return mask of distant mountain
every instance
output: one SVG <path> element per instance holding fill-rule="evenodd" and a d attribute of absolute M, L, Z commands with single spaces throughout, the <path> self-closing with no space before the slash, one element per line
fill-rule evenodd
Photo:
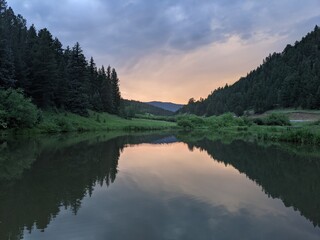
<path fill-rule="evenodd" d="M 159 108 L 160 108 L 173 112 L 175 112 L 182 108 L 185 105 L 179 104 L 177 104 L 169 102 L 152 101 L 151 102 L 147 102 L 145 103 Z"/>
<path fill-rule="evenodd" d="M 133 100 L 130 100 L 122 99 L 122 108 L 127 112 L 131 112 L 135 114 L 150 114 L 162 116 L 170 116 L 174 114 L 172 111 L 166 110 L 162 108 L 145 103 Z"/>
<path fill-rule="evenodd" d="M 182 113 L 190 113 L 209 116 L 214 115 L 218 115 L 227 112 L 233 112 L 240 115 L 253 110 L 257 113 L 261 113 L 274 108 L 291 108 L 314 109 L 320 109 L 320 30 L 317 25 L 312 32 L 303 37 L 301 41 L 297 41 L 294 45 L 287 45 L 283 52 L 270 54 L 259 67 L 249 73 L 231 86 L 226 86 L 215 90 L 205 99 L 197 101 L 191 98 L 188 104 L 183 107 L 180 111 Z"/>

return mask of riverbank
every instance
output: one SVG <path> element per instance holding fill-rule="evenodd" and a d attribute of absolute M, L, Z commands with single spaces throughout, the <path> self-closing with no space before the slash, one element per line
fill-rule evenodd
<path fill-rule="evenodd" d="M 46 134 L 59 133 L 76 132 L 99 131 L 137 131 L 160 130 L 173 129 L 177 127 L 176 123 L 158 120 L 140 119 L 134 119 L 136 118 L 128 119 L 122 118 L 118 116 L 105 113 L 99 113 L 90 111 L 88 117 L 81 116 L 68 112 L 43 112 L 41 121 L 32 128 L 10 129 L 4 129 L 1 133 L 6 135 L 9 134 L 28 135 L 33 134 Z"/>
<path fill-rule="evenodd" d="M 240 139 L 247 141 L 284 142 L 303 144 L 320 145 L 320 121 L 309 122 L 290 122 L 288 118 L 280 114 L 257 118 L 235 117 L 231 114 L 225 114 L 220 116 L 204 117 L 200 117 L 193 115 L 181 115 L 168 119 L 164 118 L 154 119 L 140 117 L 138 118 L 127 119 L 114 115 L 89 111 L 89 116 L 85 117 L 67 112 L 42 112 L 42 118 L 40 123 L 31 128 L 13 129 L 1 130 L 0 135 L 25 135 L 48 134 L 82 132 L 109 131 L 147 131 L 184 130 L 192 134 L 191 132 L 204 135 L 209 135 L 215 139 L 220 139 L 224 141 L 230 141 Z"/>
<path fill-rule="evenodd" d="M 177 121 L 178 125 L 179 126 L 187 131 L 197 132 L 201 134 L 210 134 L 212 138 L 226 140 L 233 140 L 240 139 L 250 141 L 262 141 L 283 142 L 318 145 L 320 144 L 320 121 L 310 122 L 290 122 L 286 116 L 273 114 L 263 118 L 250 119 L 246 117 L 235 117 L 231 114 L 225 114 L 220 116 L 215 116 L 204 118 L 191 115 L 180 116 Z"/>

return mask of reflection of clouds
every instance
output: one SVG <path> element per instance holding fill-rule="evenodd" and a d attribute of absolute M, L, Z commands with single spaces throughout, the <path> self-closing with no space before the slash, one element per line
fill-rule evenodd
<path fill-rule="evenodd" d="M 44 233 L 34 232 L 31 239 L 78 239 L 162 239 L 272 239 L 318 239 L 320 233 L 319 228 L 315 228 L 306 220 L 291 208 L 285 208 L 280 200 L 269 199 L 258 186 L 232 167 L 216 162 L 205 153 L 196 149 L 192 152 L 188 151 L 186 144 L 177 143 L 168 145 L 155 145 L 145 144 L 125 148 L 119 160 L 119 171 L 116 181 L 107 188 L 96 186 L 91 197 L 84 198 L 77 216 L 73 216 L 70 212 L 61 210 L 61 212 Z"/>
<path fill-rule="evenodd" d="M 159 194 L 159 198 L 166 198 L 166 200 L 176 197 L 177 193 L 193 197 L 209 204 L 218 206 L 223 204 L 230 212 L 234 212 L 243 207 L 248 208 L 252 207 L 253 211 L 258 211 L 254 214 L 263 214 L 263 212 L 272 212 L 277 215 L 281 208 L 281 201 L 277 201 L 278 205 L 269 205 L 271 200 L 266 196 L 254 182 L 248 181 L 247 177 L 231 166 L 226 166 L 211 159 L 206 153 L 195 148 L 191 155 L 186 145 L 182 143 L 176 143 L 165 147 L 165 152 L 163 146 L 145 145 L 125 149 L 120 158 L 119 165 L 120 171 L 125 174 L 127 182 L 133 183 L 144 191 L 151 192 L 155 195 Z M 166 196 L 161 196 L 161 192 L 166 192 Z"/>

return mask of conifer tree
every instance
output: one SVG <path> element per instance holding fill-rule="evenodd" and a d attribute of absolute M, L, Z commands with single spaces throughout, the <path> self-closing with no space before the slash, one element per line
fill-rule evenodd
<path fill-rule="evenodd" d="M 44 108 L 53 106 L 54 100 L 54 90 L 56 83 L 58 74 L 57 69 L 57 64 L 54 52 L 52 35 L 50 33 L 47 29 L 41 29 L 38 34 L 38 39 L 33 59 L 32 66 L 33 77 L 31 81 L 31 86 L 30 93 L 37 105 Z"/>
<path fill-rule="evenodd" d="M 79 43 L 77 42 L 73 48 L 70 54 L 70 58 L 68 62 L 67 68 L 68 84 L 68 88 L 67 107 L 70 111 L 82 115 L 88 115 L 87 109 L 89 105 L 87 92 L 88 78 L 87 63 L 84 55 Z"/>
<path fill-rule="evenodd" d="M 98 102 L 99 97 L 98 88 L 99 88 L 98 79 L 98 73 L 96 65 L 93 58 L 91 56 L 88 68 L 89 78 L 89 92 L 88 90 L 89 95 L 89 99 L 90 107 L 93 109 L 98 110 L 96 106 L 100 104 Z"/>
<path fill-rule="evenodd" d="M 111 83 L 112 91 L 113 113 L 117 114 L 119 113 L 121 97 L 119 87 L 119 81 L 116 70 L 113 67 L 111 74 Z"/>
<path fill-rule="evenodd" d="M 8 38 L 10 34 L 11 23 L 9 21 L 8 23 L 7 14 L 7 5 L 6 1 L 2 0 L 0 0 L 0 88 L 5 88 L 14 87 L 14 85 L 16 81 L 14 75 L 14 58 L 12 49 L 10 45 L 10 39 Z"/>

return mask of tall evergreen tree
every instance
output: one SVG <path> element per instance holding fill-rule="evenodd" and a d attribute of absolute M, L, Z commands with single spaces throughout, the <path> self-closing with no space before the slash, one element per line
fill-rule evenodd
<path fill-rule="evenodd" d="M 70 54 L 70 58 L 67 66 L 68 82 L 68 89 L 67 106 L 70 111 L 82 115 L 88 115 L 87 109 L 89 106 L 87 91 L 88 79 L 87 63 L 84 55 L 79 43 L 77 42 L 73 48 Z"/>
<path fill-rule="evenodd" d="M 57 64 L 57 79 L 56 83 L 54 87 L 54 100 L 56 107 L 61 108 L 65 108 L 67 104 L 66 100 L 68 95 L 67 73 L 67 65 L 70 55 L 70 51 L 68 47 L 65 51 L 64 51 L 62 47 L 62 43 L 56 38 L 55 37 L 53 44 L 55 57 Z"/>
<path fill-rule="evenodd" d="M 103 66 L 102 67 L 99 72 L 99 80 L 101 84 L 101 97 L 102 107 L 103 111 L 110 113 L 113 113 L 114 106 L 113 99 L 111 80 L 111 69 L 109 65 L 106 73 L 105 70 Z"/>
<path fill-rule="evenodd" d="M 119 113 L 121 97 L 119 87 L 119 81 L 116 70 L 113 67 L 111 74 L 111 82 L 112 92 L 113 112 L 117 114 Z"/>
<path fill-rule="evenodd" d="M 99 86 L 98 81 L 98 73 L 96 65 L 93 58 L 91 56 L 88 68 L 89 76 L 89 92 L 88 90 L 89 95 L 89 99 L 90 107 L 96 110 L 100 110 L 97 107 L 98 104 L 99 106 L 98 100 L 99 102 L 99 95 L 98 90 Z"/>
<path fill-rule="evenodd" d="M 2 88 L 6 88 L 13 87 L 15 83 L 14 70 L 14 60 L 13 51 L 10 45 L 10 39 L 9 39 L 12 22 L 8 21 L 7 12 L 8 12 L 7 8 L 7 4 L 5 0 L 0 0 L 0 87 Z"/>
<path fill-rule="evenodd" d="M 30 87 L 31 89 L 32 80 L 34 77 L 34 69 L 33 64 L 35 56 L 35 52 L 36 52 L 38 38 L 36 29 L 35 29 L 34 25 L 31 25 L 29 29 L 27 30 L 25 55 L 24 54 L 24 59 L 26 67 L 26 76 L 25 81 L 21 80 L 19 80 L 19 87 L 23 88 L 28 96 L 31 96 L 31 92 Z"/>
<path fill-rule="evenodd" d="M 32 64 L 33 79 L 31 81 L 31 86 L 30 93 L 37 105 L 45 108 L 48 107 L 53 106 L 54 100 L 54 89 L 56 84 L 57 78 L 57 64 L 54 51 L 52 35 L 50 33 L 47 29 L 43 29 L 39 31 L 37 45 L 35 53 Z"/>

